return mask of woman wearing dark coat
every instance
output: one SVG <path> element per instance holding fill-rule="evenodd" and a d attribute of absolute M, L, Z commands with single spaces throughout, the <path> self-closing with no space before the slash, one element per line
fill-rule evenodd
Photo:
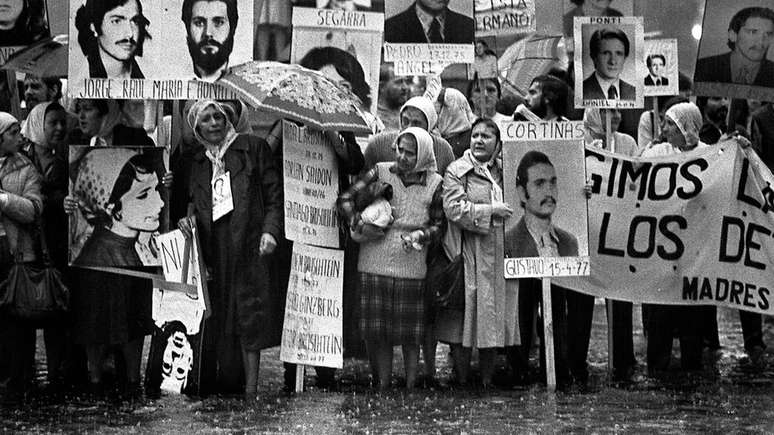
<path fill-rule="evenodd" d="M 195 151 L 191 160 L 190 177 L 182 182 L 192 205 L 202 247 L 202 254 L 210 276 L 208 287 L 211 305 L 211 314 L 204 326 L 201 391 L 205 394 L 215 392 L 234 393 L 243 390 L 246 396 L 254 396 L 256 392 L 261 350 L 279 344 L 282 322 L 277 305 L 282 303 L 271 290 L 270 257 L 282 235 L 283 221 L 282 179 L 267 143 L 256 136 L 237 133 L 221 103 L 211 100 L 200 100 L 189 111 L 188 120 L 201 147 Z M 211 182 L 224 173 L 230 174 L 233 210 L 213 222 Z M 179 225 L 184 232 L 190 231 L 188 219 L 181 219 Z"/>

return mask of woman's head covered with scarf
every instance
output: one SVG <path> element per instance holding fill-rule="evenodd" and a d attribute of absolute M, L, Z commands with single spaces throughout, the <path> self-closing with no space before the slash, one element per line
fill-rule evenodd
<path fill-rule="evenodd" d="M 703 119 L 699 108 L 693 103 L 687 102 L 685 103 L 679 103 L 674 105 L 667 110 L 665 114 L 666 119 L 674 123 L 684 139 L 685 144 L 685 148 L 690 149 L 699 144 L 699 132 L 703 123 Z M 674 141 L 669 138 L 669 129 L 664 132 L 672 146 L 679 146 Z M 673 139 L 676 136 L 672 135 Z"/>
<path fill-rule="evenodd" d="M 406 140 L 416 143 L 416 162 L 412 169 L 404 168 L 401 171 L 406 174 L 410 173 L 433 172 L 438 171 L 433 149 L 433 139 L 427 131 L 421 128 L 415 127 L 409 127 L 401 132 L 394 142 L 393 147 L 396 151 L 396 161 L 397 167 L 400 171 L 401 165 L 401 142 Z"/>
<path fill-rule="evenodd" d="M 439 134 L 443 137 L 449 136 L 466 131 L 471 129 L 472 123 L 476 118 L 465 95 L 456 89 L 452 88 L 446 88 L 442 93 L 442 100 L 439 94 L 439 100 L 436 104 L 438 114 L 438 118 L 436 127 Z"/>

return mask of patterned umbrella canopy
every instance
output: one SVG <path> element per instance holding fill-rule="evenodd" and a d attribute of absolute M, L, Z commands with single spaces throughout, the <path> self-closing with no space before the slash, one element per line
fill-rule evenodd
<path fill-rule="evenodd" d="M 348 131 L 370 133 L 371 131 L 366 122 L 357 97 L 346 89 L 342 89 L 319 72 L 307 69 L 298 65 L 269 62 L 252 61 L 232 68 L 218 83 L 234 91 L 248 104 L 258 109 L 276 112 L 287 118 L 292 119 L 321 130 Z"/>
<path fill-rule="evenodd" d="M 8 59 L 6 63 L 2 65 L 2 69 L 17 71 L 42 77 L 66 77 L 68 72 L 68 35 L 56 35 L 56 36 L 42 40 L 17 52 Z"/>
<path fill-rule="evenodd" d="M 539 75 L 547 73 L 558 61 L 557 47 L 561 38 L 560 36 L 551 36 L 533 35 L 515 43 L 505 51 L 498 61 L 498 67 L 504 88 L 510 92 L 525 96 L 533 78 Z"/>

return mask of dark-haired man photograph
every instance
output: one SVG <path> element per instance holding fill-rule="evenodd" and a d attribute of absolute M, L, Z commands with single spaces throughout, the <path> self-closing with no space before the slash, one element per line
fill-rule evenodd
<path fill-rule="evenodd" d="M 583 81 L 583 100 L 602 100 L 607 99 L 634 100 L 636 96 L 635 87 L 621 79 L 620 75 L 623 71 L 627 59 L 630 53 L 631 44 L 625 32 L 617 28 L 602 28 L 594 31 L 589 42 L 589 54 L 594 66 L 594 72 Z"/>
<path fill-rule="evenodd" d="M 234 44 L 234 35 L 237 29 L 238 19 L 237 0 L 184 0 L 182 8 L 182 20 L 186 27 L 188 48 L 193 64 L 195 76 L 200 80 L 212 82 L 220 78 L 227 72 L 229 60 Z"/>

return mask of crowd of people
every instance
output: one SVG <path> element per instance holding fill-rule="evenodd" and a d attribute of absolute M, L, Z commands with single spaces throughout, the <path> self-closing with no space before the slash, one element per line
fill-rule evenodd
<path fill-rule="evenodd" d="M 336 203 L 340 216 L 340 246 L 345 252 L 343 304 L 345 355 L 369 358 L 373 386 L 383 390 L 393 388 L 393 351 L 401 346 L 407 388 L 436 383 L 436 343 L 449 344 L 456 385 L 478 384 L 491 388 L 498 356 L 504 354 L 511 384 L 526 385 L 545 378 L 544 333 L 536 320 L 542 303 L 537 279 L 505 280 L 502 259 L 506 252 L 523 252 L 525 256 L 550 256 L 578 250 L 537 210 L 523 221 L 524 235 L 505 234 L 505 223 L 520 205 L 530 212 L 538 189 L 557 189 L 543 173 L 555 170 L 546 156 L 532 155 L 519 166 L 516 186 L 504 185 L 500 121 L 524 120 L 523 112 L 551 122 L 584 121 L 586 145 L 631 157 L 668 156 L 730 140 L 755 149 L 769 166 L 774 164 L 768 145 L 774 131 L 773 104 L 692 97 L 690 84 L 682 83 L 681 95 L 662 100 L 660 113 L 641 111 L 639 125 L 616 109 L 572 110 L 572 75 L 559 67 L 533 79 L 526 95 L 504 95 L 498 77 L 475 77 L 463 86 L 445 86 L 438 95 L 424 92 L 424 80 L 395 76 L 392 65 L 381 68 L 378 110 L 370 123 L 374 134 L 359 138 L 350 132 L 325 132 L 337 155 L 341 193 Z M 122 169 L 107 191 L 79 185 L 67 156 L 67 145 L 116 146 L 155 146 L 154 139 L 125 112 L 125 104 L 110 100 L 78 100 L 62 104 L 62 83 L 54 78 L 25 78 L 26 120 L 0 112 L 0 277 L 5 277 L 17 254 L 30 261 L 36 258 L 33 223 L 42 217 L 44 238 L 73 295 L 70 312 L 44 325 L 31 325 L 7 315 L 0 315 L 0 382 L 5 403 L 20 403 L 35 383 L 35 330 L 44 329 L 48 388 L 52 395 L 78 392 L 94 402 L 111 396 L 135 403 L 160 393 L 142 382 L 143 342 L 156 330 L 151 313 L 151 281 L 80 267 L 105 258 L 140 271 L 146 270 L 133 248 L 138 232 L 149 230 L 132 217 L 132 207 L 159 207 L 169 197 L 171 221 L 190 236 L 194 216 L 208 273 L 211 311 L 202 334 L 199 395 L 242 394 L 251 399 L 257 395 L 261 351 L 279 344 L 292 247 L 283 233 L 282 135 L 274 128 L 267 134 L 255 134 L 249 123 L 248 108 L 241 102 L 201 100 L 184 105 L 181 141 L 172 157 L 168 174 L 135 155 L 115 155 L 110 163 Z M 683 370 L 701 370 L 701 351 L 719 347 L 714 308 L 648 305 L 643 306 L 647 373 L 657 376 L 669 367 L 675 333 L 680 339 Z M 551 291 L 557 385 L 586 385 L 589 379 L 588 354 L 595 298 L 554 284 Z M 353 91 L 367 108 L 370 91 L 362 73 L 340 49 L 313 51 L 301 62 Z M 639 363 L 634 356 L 632 302 L 608 301 L 612 306 L 614 379 L 631 381 Z M 438 255 L 461 255 L 464 272 L 464 305 L 437 307 L 426 281 Z M 96 225 L 89 250 L 68 265 L 67 215 L 87 205 Z M 360 194 L 377 183 L 391 187 L 389 224 L 381 226 L 366 218 L 355 202 Z M 229 172 L 235 201 L 233 212 L 213 220 L 212 181 Z M 763 353 L 762 315 L 740 311 L 746 351 L 755 359 Z M 317 386 L 336 389 L 336 371 L 318 367 Z M 506 204 L 503 191 L 518 189 L 523 204 Z M 86 194 L 87 204 L 67 195 L 71 181 Z M 294 389 L 295 367 L 286 364 L 285 387 Z M 473 378 L 470 365 L 476 351 L 480 376 Z M 539 369 L 535 370 L 531 355 L 539 340 Z M 137 198 L 137 182 L 153 192 Z M 443 251 L 447 239 L 454 239 L 455 253 Z M 608 17 L 621 14 L 606 8 Z"/>

